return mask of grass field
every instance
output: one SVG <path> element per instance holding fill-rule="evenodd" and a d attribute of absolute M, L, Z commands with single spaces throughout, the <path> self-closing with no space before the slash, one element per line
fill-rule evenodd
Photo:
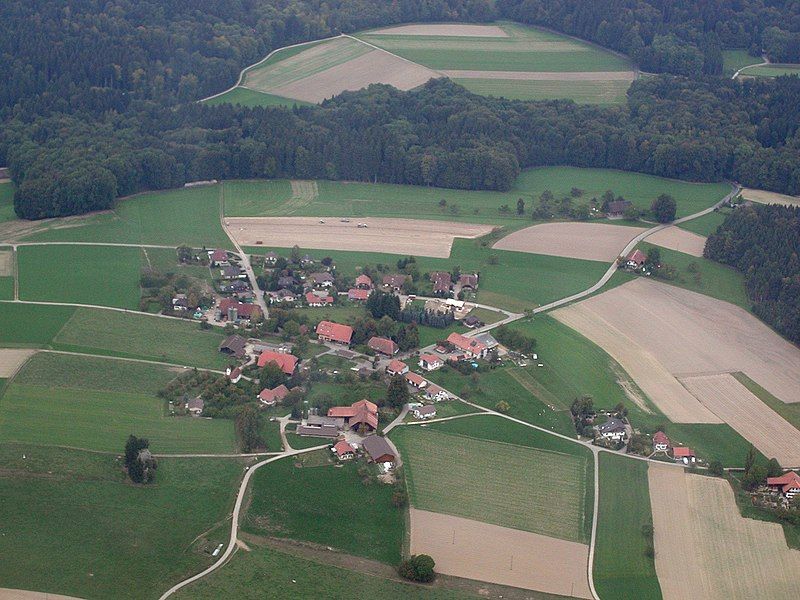
<path fill-rule="evenodd" d="M 52 338 L 54 349 L 168 362 L 183 365 L 222 369 L 229 363 L 218 350 L 218 346 L 223 337 L 221 330 L 201 331 L 197 322 L 183 321 L 139 314 L 98 309 L 78 308 Z"/>
<path fill-rule="evenodd" d="M 703 216 L 686 222 L 679 225 L 679 227 L 706 237 L 716 232 L 717 228 L 724 222 L 725 218 L 732 210 L 721 208 Z"/>
<path fill-rule="evenodd" d="M 229 103 L 228 104 L 240 105 L 246 107 L 285 107 L 290 108 L 296 105 L 298 106 L 309 105 L 306 102 L 257 91 L 242 87 L 236 87 L 226 93 L 211 99 L 204 101 L 204 103 L 213 106 Z"/>
<path fill-rule="evenodd" d="M 661 280 L 667 283 L 731 303 L 749 311 L 752 305 L 746 294 L 743 274 L 731 267 L 702 257 L 697 257 L 660 247 L 661 262 L 675 267 L 678 276 L 672 280 Z M 639 245 L 645 253 L 654 246 L 644 242 Z M 696 272 L 691 272 L 689 268 L 695 268 Z"/>
<path fill-rule="evenodd" d="M 739 49 L 737 50 L 722 50 L 723 60 L 723 72 L 730 75 L 734 73 L 745 66 L 757 64 L 764 60 L 760 57 L 751 56 L 747 50 L 743 49 Z M 744 72 L 746 73 L 750 70 Z"/>
<path fill-rule="evenodd" d="M 595 586 L 600 597 L 604 599 L 661 599 L 661 594 L 653 559 L 645 555 L 650 542 L 643 534 L 643 528 L 652 524 L 647 472 L 647 463 L 603 452 L 599 455 L 600 479 L 599 511 L 593 575 Z"/>
<path fill-rule="evenodd" d="M 13 220 L 17 218 L 13 208 L 14 185 L 10 182 L 0 183 L 0 223 L 7 221 Z"/>
<path fill-rule="evenodd" d="M 4 277 L 0 277 L 0 300 L 12 300 L 14 295 L 14 278 L 12 277 L 2 276 Z"/>
<path fill-rule="evenodd" d="M 587 542 L 591 518 L 585 513 L 586 495 L 591 493 L 588 460 L 577 456 L 444 433 L 426 428 L 407 426 L 392 431 L 392 440 L 398 445 L 404 461 L 411 502 L 415 508 L 448 514 L 578 542 Z"/>
<path fill-rule="evenodd" d="M 0 561 L 0 586 L 60 593 L 88 599 L 157 597 L 172 583 L 200 570 L 212 562 L 210 555 L 199 552 L 193 544 L 195 537 L 224 520 L 231 505 L 237 480 L 241 477 L 242 465 L 237 460 L 201 459 L 160 459 L 155 485 L 135 486 L 128 483 L 115 457 L 53 448 L 43 449 L 24 445 L 0 444 L 0 521 L 3 531 L 0 541 L 0 554 L 14 559 Z"/>
<path fill-rule="evenodd" d="M 796 64 L 772 64 L 750 68 L 742 72 L 742 76 L 776 77 L 786 75 L 800 75 L 800 65 Z"/>
<path fill-rule="evenodd" d="M 252 502 L 243 522 L 244 529 L 251 533 L 306 541 L 339 549 L 350 554 L 367 557 L 394 565 L 399 562 L 404 533 L 404 511 L 391 505 L 392 487 L 378 482 L 364 486 L 357 473 L 358 463 L 350 462 L 339 468 L 332 463 L 323 466 L 298 468 L 292 459 L 278 461 L 262 468 L 252 478 Z M 316 451 L 327 459 L 331 454 L 328 449 Z"/>
<path fill-rule="evenodd" d="M 17 251 L 20 300 L 59 302 L 102 305 L 123 308 L 138 309 L 140 294 L 139 279 L 143 258 L 142 249 L 133 247 L 62 245 L 46 245 L 42 246 L 20 246 Z"/>
<path fill-rule="evenodd" d="M 62 306 L 50 306 L 3 303 L 0 307 L 0 345 L 11 347 L 17 346 L 40 347 L 48 345 L 63 327 L 76 311 L 76 307 Z"/>
<path fill-rule="evenodd" d="M 220 186 L 212 185 L 142 194 L 118 201 L 112 212 L 86 216 L 79 221 L 83 225 L 64 228 L 52 227 L 26 237 L 31 241 L 74 241 L 164 245 L 173 246 L 187 244 L 198 248 L 202 246 L 232 248 L 231 243 L 222 229 L 219 219 L 219 202 Z"/>
<path fill-rule="evenodd" d="M 508 415 L 565 435 L 573 435 L 574 429 L 567 410 L 554 411 L 536 394 L 528 378 L 516 368 L 503 368 L 479 373 L 477 385 L 467 376 L 448 367 L 426 374 L 428 379 L 476 404 L 492 409 L 501 399 L 510 405 Z"/>
<path fill-rule="evenodd" d="M 743 467 L 750 443 L 727 424 L 672 423 L 664 421 L 664 428 L 672 443 L 691 447 L 701 459 L 708 461 L 718 460 L 726 467 Z M 761 462 L 766 463 L 766 458 L 756 449 L 757 458 Z"/>
<path fill-rule="evenodd" d="M 627 90 L 630 86 L 630 81 L 624 80 L 597 80 L 575 81 L 553 80 L 527 80 L 464 78 L 454 78 L 453 81 L 476 94 L 506 98 L 510 100 L 546 100 L 568 98 L 578 103 L 593 104 L 619 104 L 625 102 Z"/>
<path fill-rule="evenodd" d="M 309 559 L 280 552 L 267 548 L 256 548 L 249 552 L 238 552 L 224 567 L 174 595 L 178 600 L 217 600 L 221 598 L 236 598 L 242 600 L 264 600 L 267 589 L 269 597 L 299 600 L 317 600 L 321 598 L 341 599 L 422 600 L 460 600 L 475 599 L 475 595 L 465 592 L 405 583 L 330 565 L 322 564 Z"/>

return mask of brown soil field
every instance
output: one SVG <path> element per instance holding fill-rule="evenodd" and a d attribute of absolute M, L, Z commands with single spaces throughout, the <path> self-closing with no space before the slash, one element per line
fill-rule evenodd
<path fill-rule="evenodd" d="M 789 206 L 800 206 L 800 197 L 796 196 L 791 196 L 769 191 L 746 188 L 742 188 L 742 196 L 744 199 L 766 204 L 779 204 Z"/>
<path fill-rule="evenodd" d="M 689 598 L 700 598 L 710 600 L 744 600 L 756 598 L 794 598 L 797 594 L 796 574 L 800 571 L 800 552 L 790 549 L 786 544 L 782 527 L 778 524 L 746 519 L 740 515 L 729 484 L 721 479 L 689 474 L 673 467 L 651 463 L 648 473 L 650 495 L 653 514 L 656 568 L 664 600 L 683 600 Z"/>
<path fill-rule="evenodd" d="M 269 92 L 285 97 L 316 103 L 348 90 L 358 90 L 374 83 L 382 83 L 391 85 L 401 90 L 407 90 L 420 86 L 432 78 L 441 77 L 438 73 L 430 69 L 405 60 L 385 51 L 376 49 L 356 58 L 283 86 L 272 88 Z"/>
<path fill-rule="evenodd" d="M 588 553 L 589 549 L 586 545 L 467 519 L 411 508 L 411 554 L 428 554 L 435 560 L 437 573 L 579 598 L 591 598 L 587 577 Z"/>
<path fill-rule="evenodd" d="M 0 276 L 13 276 L 13 253 L 10 251 L 0 251 Z"/>
<path fill-rule="evenodd" d="M 558 222 L 534 225 L 514 232 L 495 243 L 493 247 L 499 249 L 557 256 L 580 259 L 610 262 L 616 259 L 628 242 L 645 229 L 616 225 L 568 222 Z"/>
<path fill-rule="evenodd" d="M 290 247 L 297 245 L 302 248 L 328 250 L 347 250 L 361 252 L 380 252 L 444 258 L 449 257 L 454 237 L 476 238 L 491 232 L 494 227 L 490 225 L 472 224 L 441 221 L 364 217 L 344 224 L 336 217 L 321 219 L 312 217 L 230 217 L 225 220 L 229 231 L 241 246 L 255 246 L 257 241 L 268 247 Z M 357 223 L 367 223 L 367 228 L 357 228 Z"/>
<path fill-rule="evenodd" d="M 800 432 L 777 413 L 770 408 L 731 375 L 724 374 L 690 377 L 681 379 L 682 384 L 703 404 L 759 449 L 765 456 L 776 459 L 783 465 L 800 466 Z"/>
<path fill-rule="evenodd" d="M 81 600 L 77 598 L 49 593 L 14 589 L 0 588 L 0 600 Z"/>
<path fill-rule="evenodd" d="M 501 27 L 492 25 L 460 24 L 418 24 L 414 25 L 406 25 L 387 28 L 369 32 L 374 35 L 398 35 L 421 36 L 446 36 L 469 37 L 508 37 L 508 35 Z"/>
<path fill-rule="evenodd" d="M 21 349 L 0 349 L 0 378 L 11 378 L 18 370 L 35 352 L 35 350 Z"/>
<path fill-rule="evenodd" d="M 635 77 L 635 73 L 631 71 L 622 71 L 604 72 L 600 71 L 588 72 L 535 72 L 513 71 L 487 71 L 465 70 L 442 70 L 443 74 L 449 77 L 459 79 L 491 79 L 514 80 L 547 81 L 555 80 L 560 81 L 608 81 L 612 80 L 633 81 Z"/>
<path fill-rule="evenodd" d="M 662 247 L 698 257 L 702 257 L 706 241 L 705 237 L 678 227 L 672 226 L 661 230 L 647 237 L 645 241 Z"/>
<path fill-rule="evenodd" d="M 608 291 L 578 303 L 575 310 L 587 313 L 617 329 L 624 342 L 638 345 L 650 354 L 676 377 L 741 371 L 784 402 L 800 402 L 800 349 L 782 338 L 750 313 L 729 303 L 660 282 L 639 278 Z M 586 336 L 592 338 L 593 331 Z"/>
<path fill-rule="evenodd" d="M 673 423 L 722 423 L 721 419 L 704 406 L 691 394 L 682 385 L 659 361 L 656 356 L 587 306 L 583 302 L 558 309 L 552 313 L 553 317 L 577 331 L 601 347 L 619 363 L 640 388 Z"/>

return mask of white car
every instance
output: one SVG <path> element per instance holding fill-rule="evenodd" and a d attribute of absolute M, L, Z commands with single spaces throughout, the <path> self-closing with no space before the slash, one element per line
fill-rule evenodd
<path fill-rule="evenodd" d="M 365 223 L 358 223 L 357 227 L 360 228 L 367 228 L 367 224 Z"/>

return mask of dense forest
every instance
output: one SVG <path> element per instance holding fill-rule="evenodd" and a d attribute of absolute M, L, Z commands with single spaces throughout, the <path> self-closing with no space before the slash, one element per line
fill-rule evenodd
<path fill-rule="evenodd" d="M 780 333 L 795 343 L 800 343 L 800 208 L 775 205 L 754 205 L 739 208 L 727 217 L 716 233 L 709 237 L 705 249 L 705 256 L 734 267 L 745 274 L 745 283 L 748 296 L 752 301 L 755 314 L 775 328 Z"/>
<path fill-rule="evenodd" d="M 795 194 L 800 192 L 800 83 L 796 77 L 741 83 L 699 74 L 719 72 L 715 48 L 772 43 L 790 48 L 800 25 L 796 1 L 741 0 L 737 3 L 641 0 L 337 0 L 208 0 L 201 4 L 187 0 L 36 0 L 0 3 L 0 51 L 5 69 L 0 85 L 0 164 L 6 163 L 18 188 L 15 198 L 16 213 L 28 219 L 73 214 L 111 207 L 115 198 L 139 191 L 172 187 L 197 179 L 247 177 L 329 178 L 429 185 L 466 189 L 509 190 L 521 168 L 557 164 L 616 168 L 700 181 L 734 178 L 749 186 Z M 241 67 L 284 44 L 380 25 L 412 21 L 490 21 L 500 16 L 545 25 L 627 51 L 649 69 L 687 74 L 692 78 L 663 75 L 634 82 L 624 107 L 580 106 L 568 101 L 524 102 L 477 97 L 448 81 L 431 82 L 420 90 L 404 93 L 382 86 L 343 95 L 318 107 L 255 109 L 230 106 L 207 107 L 192 101 L 233 84 Z M 625 32 L 635 32 L 633 45 L 621 47 Z M 682 58 L 696 53 L 692 69 L 680 65 Z"/>

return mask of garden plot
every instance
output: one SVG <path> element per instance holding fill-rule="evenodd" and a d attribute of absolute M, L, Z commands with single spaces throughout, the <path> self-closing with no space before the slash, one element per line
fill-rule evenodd
<path fill-rule="evenodd" d="M 638 378 L 626 362 L 630 362 L 630 355 L 620 356 L 620 347 L 637 346 L 675 377 L 741 371 L 784 402 L 800 402 L 800 349 L 783 339 L 755 317 L 744 310 L 731 304 L 670 285 L 640 278 L 569 307 L 555 311 L 554 316 L 568 323 L 572 314 L 583 316 L 579 331 L 595 341 L 602 337 L 607 346 L 608 329 L 614 329 L 615 348 L 607 348 L 648 394 L 648 373 L 640 373 Z M 650 396 L 661 408 L 664 397 Z M 665 406 L 664 413 L 672 419 Z"/>
<path fill-rule="evenodd" d="M 587 577 L 588 549 L 587 545 L 443 514 L 411 508 L 411 554 L 428 554 L 434 558 L 439 573 L 572 597 L 591 598 Z"/>
<path fill-rule="evenodd" d="M 494 227 L 490 225 L 405 219 L 375 218 L 364 218 L 357 221 L 343 222 L 338 219 L 320 219 L 312 217 L 230 217 L 225 219 L 229 230 L 238 243 L 243 246 L 260 245 L 289 248 L 297 245 L 304 248 L 328 250 L 346 250 L 360 252 L 379 252 L 445 258 L 449 257 L 454 237 L 476 238 L 490 233 Z M 359 222 L 367 227 L 358 227 Z"/>
<path fill-rule="evenodd" d="M 690 377 L 681 379 L 682 384 L 703 404 L 754 445 L 767 457 L 777 459 L 782 465 L 800 466 L 800 432 L 777 413 L 770 408 L 731 375 L 725 374 Z"/>
<path fill-rule="evenodd" d="M 710 600 L 730 600 L 758 598 L 793 598 L 797 593 L 793 575 L 800 572 L 800 552 L 787 547 L 782 527 L 778 524 L 743 518 L 738 511 L 730 484 L 722 479 L 684 473 L 682 469 L 651 463 L 648 474 L 653 517 L 656 567 L 664 600 L 682 600 L 686 598 L 702 598 Z"/>

